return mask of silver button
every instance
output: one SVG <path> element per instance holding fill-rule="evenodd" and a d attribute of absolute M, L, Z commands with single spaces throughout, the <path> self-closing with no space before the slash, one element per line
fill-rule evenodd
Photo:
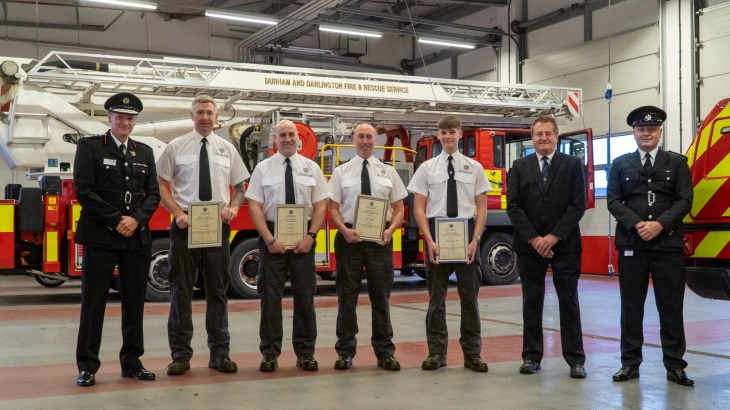
<path fill-rule="evenodd" d="M 126 208 L 128 211 L 130 209 L 128 205 Z M 650 217 L 651 217 L 651 216 L 650 215 Z"/>
<path fill-rule="evenodd" d="M 129 177 L 127 176 L 124 178 L 127 180 L 129 180 Z"/>
<path fill-rule="evenodd" d="M 650 179 L 648 179 L 647 182 L 650 183 L 653 181 Z"/>
<path fill-rule="evenodd" d="M 629 179 L 627 176 L 626 180 L 628 181 Z"/>
<path fill-rule="evenodd" d="M 648 215 L 648 219 L 652 219 L 652 215 Z"/>
<path fill-rule="evenodd" d="M 128 166 L 128 163 L 125 162 L 125 166 Z"/>
<path fill-rule="evenodd" d="M 106 169 L 109 169 L 109 166 L 106 166 Z"/>

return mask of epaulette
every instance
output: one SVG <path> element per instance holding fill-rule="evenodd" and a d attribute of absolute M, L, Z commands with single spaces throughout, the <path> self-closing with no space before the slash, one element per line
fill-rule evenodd
<path fill-rule="evenodd" d="M 677 155 L 681 157 L 686 157 L 686 156 L 680 153 L 672 152 L 674 151 L 667 151 L 669 150 L 665 151 L 669 154 Z"/>

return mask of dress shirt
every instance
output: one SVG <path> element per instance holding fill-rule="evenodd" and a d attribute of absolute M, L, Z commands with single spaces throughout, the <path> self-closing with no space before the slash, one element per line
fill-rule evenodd
<path fill-rule="evenodd" d="M 487 179 L 481 164 L 457 152 L 451 155 L 443 151 L 438 156 L 421 164 L 408 186 L 408 191 L 426 196 L 427 200 L 426 214 L 427 218 L 447 217 L 447 204 L 446 193 L 449 176 L 447 172 L 449 155 L 453 156 L 453 164 L 456 172 L 454 178 L 457 184 L 458 218 L 474 218 L 476 211 L 475 196 L 491 191 L 491 187 Z"/>
<path fill-rule="evenodd" d="M 331 199 L 340 204 L 340 212 L 345 223 L 353 224 L 356 205 L 357 195 L 361 193 L 361 173 L 364 159 L 357 156 L 345 164 L 338 166 L 334 171 L 329 183 L 329 188 L 332 194 Z M 371 184 L 372 196 L 388 198 L 390 203 L 398 202 L 408 195 L 406 189 L 394 168 L 381 162 L 372 155 L 368 160 L 367 168 Z M 392 210 L 389 206 L 386 219 L 390 221 Z"/>
<path fill-rule="evenodd" d="M 122 142 L 115 137 L 111 131 L 110 132 L 111 137 L 112 135 L 112 140 L 114 141 L 118 148 L 123 144 Z M 128 150 L 128 147 L 129 137 L 126 142 L 124 144 L 128 146 L 124 149 Z M 126 154 L 126 151 L 125 152 Z"/>
<path fill-rule="evenodd" d="M 170 182 L 173 199 L 182 210 L 187 211 L 189 202 L 199 202 L 199 182 L 198 184 L 200 154 L 203 136 L 194 130 L 192 132 L 174 139 L 168 144 L 157 163 L 157 175 Z M 212 196 L 212 201 L 221 201 L 224 207 L 230 203 L 230 186 L 234 186 L 246 180 L 250 175 L 235 147 L 229 142 L 212 133 L 207 138 L 207 148 L 211 170 Z"/>
<path fill-rule="evenodd" d="M 556 151 L 554 150 L 551 154 L 547 155 L 536 154 L 538 158 L 538 160 L 540 167 L 541 173 L 544 167 L 545 161 L 543 161 L 542 157 L 547 157 L 548 159 L 548 163 L 552 164 L 552 160 Z"/>
<path fill-rule="evenodd" d="M 654 165 L 659 148 L 658 146 L 653 149 L 654 150 L 647 152 L 651 155 L 651 159 L 650 159 L 652 166 Z M 642 166 L 646 160 L 645 156 L 648 153 L 639 149 L 640 159 Z"/>
<path fill-rule="evenodd" d="M 266 220 L 272 222 L 276 219 L 276 204 L 286 204 L 285 181 L 286 164 L 284 155 L 278 153 L 259 163 L 254 170 L 246 194 L 247 199 L 263 203 L 263 209 Z M 295 188 L 296 204 L 305 205 L 308 220 L 311 219 L 312 209 L 312 204 L 328 198 L 331 196 L 325 179 L 318 165 L 312 161 L 296 153 L 290 157 Z"/>

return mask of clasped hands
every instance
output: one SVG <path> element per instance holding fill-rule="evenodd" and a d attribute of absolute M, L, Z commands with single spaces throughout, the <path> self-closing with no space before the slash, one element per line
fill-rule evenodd
<path fill-rule="evenodd" d="M 649 241 L 659 236 L 663 229 L 663 226 L 659 222 L 655 221 L 640 221 L 634 226 L 637 232 L 641 238 L 645 241 Z"/>
<path fill-rule="evenodd" d="M 533 239 L 530 243 L 537 252 L 542 256 L 546 258 L 552 258 L 554 254 L 552 248 L 559 240 L 559 238 L 552 234 L 547 234 L 545 237 L 539 236 Z"/>

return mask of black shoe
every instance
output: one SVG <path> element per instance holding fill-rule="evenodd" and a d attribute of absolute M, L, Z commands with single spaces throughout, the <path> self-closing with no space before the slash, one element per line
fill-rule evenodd
<path fill-rule="evenodd" d="M 584 365 L 580 364 L 575 364 L 570 367 L 570 377 L 573 378 L 580 378 L 578 379 L 586 378 L 587 374 L 585 370 Z"/>
<path fill-rule="evenodd" d="M 156 377 L 155 374 L 145 369 L 145 368 L 141 366 L 136 368 L 126 370 L 122 370 L 121 376 L 124 377 L 133 378 L 136 380 L 155 380 Z"/>
<path fill-rule="evenodd" d="M 389 371 L 399 371 L 401 367 L 400 366 L 399 362 L 395 359 L 393 355 L 389 354 L 386 354 L 377 360 L 377 366 Z"/>
<path fill-rule="evenodd" d="M 479 354 L 472 354 L 464 356 L 464 367 L 469 368 L 473 371 L 478 372 L 488 372 L 488 367 L 487 363 L 483 361 Z"/>
<path fill-rule="evenodd" d="M 519 372 L 523 374 L 534 374 L 541 369 L 541 364 L 532 360 L 524 360 L 523 364 L 519 367 Z"/>
<path fill-rule="evenodd" d="M 237 371 L 237 364 L 230 359 L 228 355 L 220 355 L 213 358 L 209 361 L 208 368 L 215 369 L 223 373 L 232 373 Z"/>
<path fill-rule="evenodd" d="M 176 375 L 183 375 L 186 371 L 190 369 L 190 364 L 189 360 L 182 358 L 178 358 L 173 360 L 174 361 L 167 366 L 167 375 L 175 376 Z"/>
<path fill-rule="evenodd" d="M 694 380 L 687 375 L 683 369 L 678 368 L 667 372 L 667 380 L 675 382 L 680 385 L 685 386 L 694 386 Z"/>
<path fill-rule="evenodd" d="M 77 381 L 77 385 L 80 386 L 91 386 L 95 385 L 95 373 L 88 371 L 80 371 L 78 375 Z"/>
<path fill-rule="evenodd" d="M 338 359 L 335 361 L 334 368 L 338 370 L 345 370 L 349 369 L 352 365 L 352 356 L 346 355 L 339 355 Z"/>
<path fill-rule="evenodd" d="M 633 368 L 624 366 L 616 373 L 612 376 L 613 381 L 621 382 L 628 381 L 631 379 L 638 378 L 640 377 L 639 368 Z"/>
<path fill-rule="evenodd" d="M 445 367 L 447 365 L 446 358 L 439 354 L 430 354 L 427 358 L 422 364 L 422 370 L 436 370 L 441 367 Z"/>
<path fill-rule="evenodd" d="M 277 357 L 273 354 L 267 354 L 263 356 L 263 357 L 259 367 L 259 372 L 272 372 L 276 370 L 278 366 L 278 362 Z"/>
<path fill-rule="evenodd" d="M 305 354 L 297 357 L 296 366 L 301 368 L 306 371 L 318 371 L 318 364 L 313 355 L 314 354 Z"/>

